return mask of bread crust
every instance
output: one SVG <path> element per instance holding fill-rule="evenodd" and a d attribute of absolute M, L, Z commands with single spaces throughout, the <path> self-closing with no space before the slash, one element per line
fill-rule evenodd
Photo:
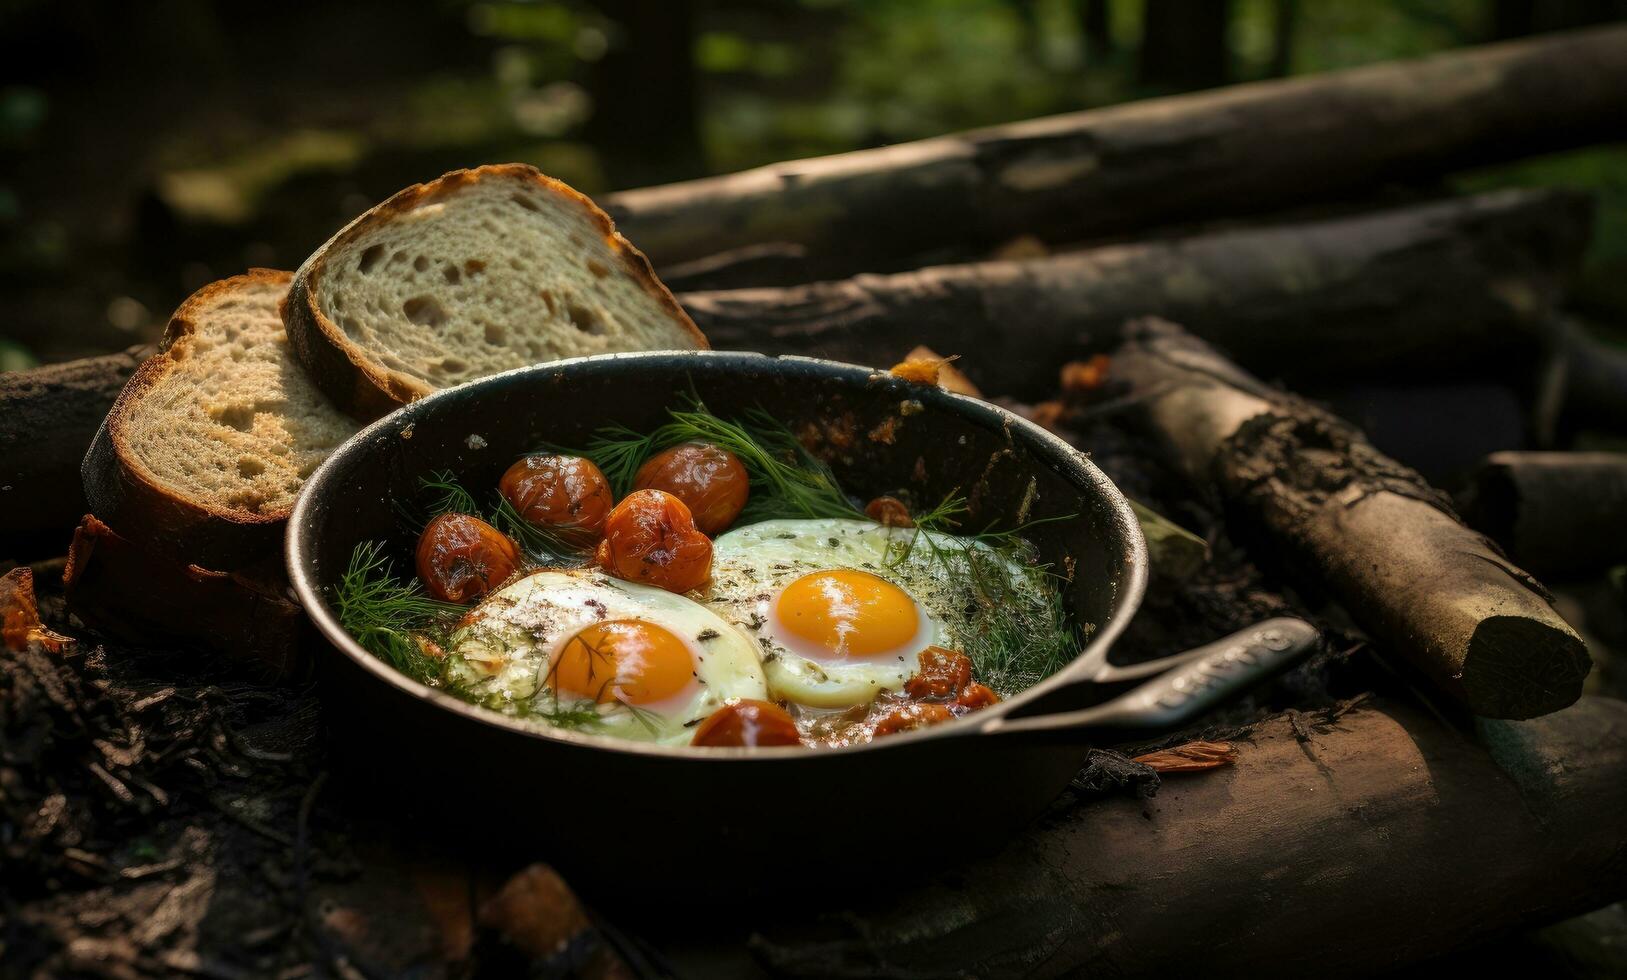
<path fill-rule="evenodd" d="M 629 274 L 688 333 L 698 349 L 710 349 L 708 341 L 653 270 L 646 256 L 617 232 L 613 220 L 587 196 L 526 164 L 508 163 L 452 171 L 432 181 L 407 187 L 353 220 L 308 258 L 296 273 L 283 306 L 284 325 L 295 357 L 321 390 L 340 408 L 365 423 L 434 390 L 418 381 L 379 369 L 319 307 L 315 296 L 329 257 L 369 230 L 425 204 L 429 204 L 482 180 L 511 179 L 534 183 L 581 208 L 594 221 Z"/>
<path fill-rule="evenodd" d="M 198 316 L 203 307 L 222 294 L 256 284 L 286 285 L 293 276 L 284 270 L 251 269 L 248 273 L 206 285 L 186 299 L 171 317 L 157 354 L 142 363 L 126 384 L 95 435 L 80 468 L 86 500 L 93 514 L 106 523 L 127 529 L 131 538 L 178 562 L 199 562 L 207 567 L 235 569 L 280 552 L 283 527 L 290 512 L 286 509 L 264 513 L 246 510 L 221 508 L 207 502 L 190 500 L 157 483 L 129 450 L 127 427 L 132 410 L 177 364 L 170 352 L 189 343 L 198 330 Z"/>
<path fill-rule="evenodd" d="M 289 598 L 280 556 L 238 572 L 213 571 L 194 564 L 173 562 L 125 538 L 92 515 L 86 515 L 75 532 L 63 576 L 69 610 L 97 631 L 139 644 L 150 644 L 158 639 L 179 640 L 271 672 L 276 680 L 299 679 L 308 676 L 313 631 L 299 606 Z"/>

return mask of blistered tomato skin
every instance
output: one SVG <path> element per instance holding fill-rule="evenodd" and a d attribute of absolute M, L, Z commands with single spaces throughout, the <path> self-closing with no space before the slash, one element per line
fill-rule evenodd
<path fill-rule="evenodd" d="M 872 499 L 864 510 L 869 518 L 886 527 L 910 528 L 916 526 L 906 505 L 896 498 L 889 496 L 882 496 Z"/>
<path fill-rule="evenodd" d="M 512 540 L 484 521 L 468 515 L 448 513 L 437 516 L 426 526 L 419 539 L 415 555 L 417 572 L 430 596 L 441 601 L 460 603 L 474 602 L 498 586 L 513 574 L 519 563 L 518 549 Z"/>
<path fill-rule="evenodd" d="M 979 710 L 999 702 L 999 697 L 991 688 L 979 683 L 971 683 L 961 689 L 952 705 L 952 709 L 964 712 Z"/>
<path fill-rule="evenodd" d="M 919 672 L 905 683 L 905 691 L 911 698 L 953 697 L 971 682 L 972 666 L 970 659 L 963 653 L 936 646 L 929 646 L 919 654 Z"/>
<path fill-rule="evenodd" d="M 727 529 L 735 520 L 746 505 L 749 495 L 749 476 L 744 466 L 734 454 L 718 446 L 705 443 L 687 443 L 666 450 L 652 457 L 642 465 L 635 477 L 635 488 L 660 490 L 676 496 L 690 509 L 696 526 L 702 533 L 713 536 Z"/>
<path fill-rule="evenodd" d="M 877 722 L 873 732 L 873 737 L 878 738 L 948 721 L 955 717 L 948 706 L 936 703 L 921 702 L 907 704 L 892 711 Z"/>
<path fill-rule="evenodd" d="M 785 710 L 769 702 L 751 699 L 742 699 L 729 702 L 706 718 L 696 730 L 690 744 L 698 746 L 727 747 L 746 747 L 800 745 L 801 739 L 794 721 Z"/>
<path fill-rule="evenodd" d="M 524 457 L 513 464 L 499 480 L 499 490 L 523 520 L 548 530 L 567 543 L 589 548 L 600 538 L 608 515 L 614 504 L 613 493 L 606 478 L 592 461 L 574 456 L 539 454 Z"/>
<path fill-rule="evenodd" d="M 624 580 L 647 584 L 677 593 L 687 592 L 704 584 L 711 576 L 712 542 L 697 529 L 688 507 L 675 496 L 658 490 L 640 490 L 630 494 L 614 508 L 607 519 L 596 557 L 597 562 L 608 574 Z"/>

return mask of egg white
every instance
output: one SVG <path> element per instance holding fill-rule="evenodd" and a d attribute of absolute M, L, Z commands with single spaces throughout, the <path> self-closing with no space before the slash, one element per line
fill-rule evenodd
<path fill-rule="evenodd" d="M 686 743 L 694 726 L 731 698 L 767 699 L 766 682 L 755 646 L 730 623 L 689 598 L 656 588 L 619 580 L 594 570 L 540 571 L 514 582 L 481 602 L 461 621 L 447 646 L 452 680 L 476 700 L 524 716 L 528 707 L 544 715 L 562 705 L 598 714 L 589 731 L 671 743 Z M 598 705 L 551 689 L 547 682 L 551 666 L 569 640 L 584 628 L 608 620 L 640 620 L 665 628 L 686 645 L 694 661 L 694 682 L 670 698 L 632 708 L 619 704 Z"/>
<path fill-rule="evenodd" d="M 757 641 L 769 690 L 776 697 L 813 707 L 838 708 L 867 703 L 883 691 L 898 691 L 919 669 L 919 653 L 929 645 L 963 649 L 963 639 L 977 629 L 981 605 L 968 589 L 968 576 L 946 573 L 946 561 L 952 569 L 965 548 L 991 549 L 976 541 L 933 532 L 885 527 L 866 520 L 832 519 L 786 519 L 761 522 L 728 532 L 714 540 L 712 579 L 699 595 L 707 606 Z M 781 589 L 807 573 L 842 568 L 866 571 L 899 587 L 915 601 L 922 622 L 916 636 L 891 656 L 841 663 L 819 662 L 798 651 L 804 645 L 778 628 L 773 605 Z M 1011 582 L 1028 582 L 1029 570 L 1011 564 Z"/>

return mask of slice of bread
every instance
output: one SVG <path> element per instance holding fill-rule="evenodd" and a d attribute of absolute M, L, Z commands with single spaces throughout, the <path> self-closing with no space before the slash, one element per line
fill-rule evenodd
<path fill-rule="evenodd" d="M 283 526 L 306 476 L 358 426 L 318 391 L 290 356 L 278 309 L 292 276 L 288 272 L 256 270 L 209 285 L 188 298 L 173 316 L 157 354 L 141 365 L 123 390 L 94 439 L 80 471 L 92 513 L 128 537 L 178 561 L 231 570 L 279 552 Z"/>
<path fill-rule="evenodd" d="M 434 181 L 407 188 L 353 221 L 313 254 L 297 272 L 284 309 L 285 324 L 297 358 L 335 403 L 360 418 L 369 419 L 439 388 L 513 368 L 561 358 L 615 351 L 705 349 L 707 341 L 654 274 L 646 258 L 616 232 L 611 219 L 585 196 L 526 165 L 507 164 L 451 172 Z"/>

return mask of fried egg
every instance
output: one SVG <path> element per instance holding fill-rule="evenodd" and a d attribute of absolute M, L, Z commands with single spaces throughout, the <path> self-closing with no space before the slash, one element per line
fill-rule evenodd
<path fill-rule="evenodd" d="M 731 698 L 767 699 L 766 683 L 755 646 L 732 625 L 690 598 L 583 569 L 537 572 L 508 585 L 475 607 L 452 634 L 447 645 L 451 680 L 476 701 L 519 715 L 570 722 L 589 731 L 664 742 L 686 742 L 692 728 Z"/>
<path fill-rule="evenodd" d="M 973 593 L 966 549 L 982 549 L 979 557 L 1001 562 L 1013 583 L 1031 582 L 1030 570 L 1010 563 L 979 542 L 940 533 L 886 527 L 864 520 L 796 519 L 768 521 L 733 530 L 714 541 L 713 576 L 701 597 L 708 607 L 755 639 L 772 696 L 816 708 L 840 708 L 867 703 L 882 692 L 899 690 L 919 669 L 920 652 L 932 645 L 963 649 L 984 607 Z"/>

